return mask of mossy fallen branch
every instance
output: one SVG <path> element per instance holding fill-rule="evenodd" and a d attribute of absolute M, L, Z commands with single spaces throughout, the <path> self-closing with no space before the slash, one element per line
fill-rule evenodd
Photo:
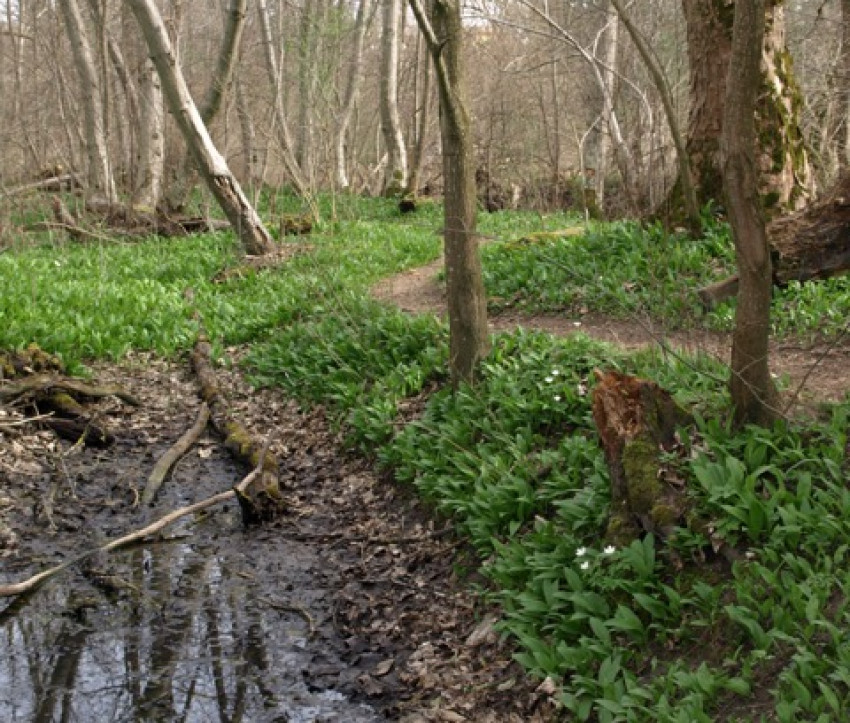
<path fill-rule="evenodd" d="M 262 469 L 253 485 L 243 493 L 237 493 L 244 524 L 248 525 L 276 519 L 286 508 L 278 483 L 278 463 L 273 454 L 261 454 L 261 446 L 241 423 L 233 418 L 226 399 L 221 391 L 213 369 L 211 357 L 211 346 L 205 336 L 201 335 L 195 345 L 191 357 L 192 365 L 200 385 L 200 396 L 209 407 L 211 421 L 215 429 L 224 439 L 224 446 L 236 461 L 246 465 L 254 466 L 261 464 Z"/>

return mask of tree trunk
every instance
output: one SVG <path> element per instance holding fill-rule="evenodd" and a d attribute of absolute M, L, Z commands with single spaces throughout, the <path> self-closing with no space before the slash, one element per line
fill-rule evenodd
<path fill-rule="evenodd" d="M 768 350 L 772 280 L 771 263 L 760 196 L 755 151 L 757 141 L 754 115 L 761 81 L 760 65 L 765 27 L 765 0 L 739 0 L 736 4 L 730 68 L 727 81 L 723 130 L 721 138 L 721 155 L 728 210 L 734 238 L 739 276 L 739 290 L 732 350 L 730 390 L 736 423 L 767 424 L 774 418 L 775 389 L 769 373 Z"/>
<path fill-rule="evenodd" d="M 384 186 L 384 195 L 397 195 L 403 192 L 407 184 L 407 161 L 405 144 L 402 132 L 398 106 L 399 31 L 401 14 L 401 0 L 380 0 L 383 4 L 383 16 L 381 49 L 380 94 L 381 127 L 388 157 Z"/>
<path fill-rule="evenodd" d="M 839 95 L 840 99 L 839 106 L 839 116 L 844 127 L 843 147 L 839 162 L 842 169 L 850 168 L 850 0 L 841 0 L 841 85 Z"/>
<path fill-rule="evenodd" d="M 158 71 L 166 100 L 202 176 L 233 227 L 248 254 L 260 255 L 274 250 L 274 243 L 259 217 L 244 195 L 237 181 L 230 171 L 224 159 L 215 147 L 192 99 L 176 58 L 164 24 L 153 0 L 126 0 L 139 22 L 150 52 L 151 58 Z"/>
<path fill-rule="evenodd" d="M 444 184 L 445 252 L 450 339 L 450 370 L 454 386 L 462 382 L 473 383 L 477 366 L 489 350 L 485 291 L 476 233 L 476 197 L 471 129 L 463 83 L 462 46 L 462 25 L 459 0 L 433 0 L 430 22 L 418 0 L 409 0 L 434 61 L 439 87 Z"/>
<path fill-rule="evenodd" d="M 88 39 L 82 14 L 76 0 L 61 0 L 60 5 L 72 46 L 75 64 L 80 83 L 81 97 L 85 119 L 85 128 L 88 159 L 88 177 L 89 191 L 101 195 L 109 202 L 116 201 L 117 195 L 111 169 L 105 133 L 104 107 L 101 102 L 97 70 L 92 50 Z"/>
<path fill-rule="evenodd" d="M 294 155 L 294 146 L 284 105 L 281 91 L 282 79 L 278 65 L 274 43 L 272 35 L 270 18 L 266 0 L 258 0 L 258 10 L 260 19 L 262 38 L 266 69 L 272 91 L 274 95 L 274 113 L 276 136 L 280 147 L 284 165 L 296 192 L 303 197 L 309 199 L 309 191 L 307 183 L 301 168 Z"/>
<path fill-rule="evenodd" d="M 140 105 L 138 136 L 139 142 L 138 146 L 137 183 L 134 189 L 134 200 L 137 205 L 156 209 L 161 197 L 165 158 L 165 120 L 162 88 L 160 80 L 153 63 L 146 59 L 140 67 L 138 83 L 139 87 Z"/>
<path fill-rule="evenodd" d="M 800 129 L 800 90 L 795 80 L 790 55 L 786 48 L 783 0 L 773 0 L 767 7 L 765 43 L 759 83 L 759 99 L 757 105 L 757 164 L 760 170 L 759 190 L 766 212 L 774 213 L 802 207 L 811 192 L 811 174 L 807 153 Z M 701 205 L 722 197 L 722 171 L 719 151 L 725 104 L 725 85 L 730 65 L 734 4 L 726 0 L 682 0 L 688 39 L 688 53 L 691 77 L 688 149 L 698 200 Z"/>
<path fill-rule="evenodd" d="M 670 132 L 674 142 L 679 172 L 679 180 L 689 227 L 696 236 L 701 233 L 701 221 L 699 208 L 693 184 L 691 166 L 684 139 L 679 127 L 671 89 L 659 61 L 625 10 L 620 0 L 610 0 L 631 38 L 649 72 L 660 98 Z"/>
<path fill-rule="evenodd" d="M 431 65 L 426 48 L 424 62 L 420 62 L 420 46 L 424 46 L 424 41 L 421 35 L 417 40 L 416 65 L 416 77 L 415 100 L 416 104 L 414 141 L 412 146 L 407 187 L 406 192 L 414 196 L 418 193 L 428 127 L 431 116 L 432 97 L 431 74 Z"/>
<path fill-rule="evenodd" d="M 339 118 L 336 133 L 335 155 L 336 163 L 336 176 L 337 184 L 340 189 L 347 190 L 350 184 L 347 172 L 346 153 L 346 140 L 361 79 L 364 40 L 368 22 L 371 18 L 371 8 L 374 0 L 360 0 L 355 20 L 354 33 L 354 43 L 349 68 L 348 79 L 344 97 L 339 113 Z"/>

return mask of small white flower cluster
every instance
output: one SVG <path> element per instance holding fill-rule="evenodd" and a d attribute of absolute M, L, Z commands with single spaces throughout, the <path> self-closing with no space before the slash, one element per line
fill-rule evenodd
<path fill-rule="evenodd" d="M 560 374 L 560 371 L 557 369 L 553 369 L 549 375 L 545 377 L 545 382 L 549 384 L 553 383 Z M 560 395 L 554 395 L 553 399 L 556 403 L 561 402 L 562 398 Z"/>
<path fill-rule="evenodd" d="M 603 549 L 602 554 L 608 556 L 612 555 L 616 552 L 616 548 L 612 545 L 608 545 Z M 576 549 L 576 557 L 581 558 L 586 557 L 588 550 L 587 548 L 582 546 Z M 587 570 L 590 566 L 589 560 L 585 559 L 580 564 L 580 568 L 583 570 Z"/>

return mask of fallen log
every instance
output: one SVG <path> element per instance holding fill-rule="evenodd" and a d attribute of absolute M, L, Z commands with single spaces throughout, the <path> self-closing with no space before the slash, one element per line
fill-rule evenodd
<path fill-rule="evenodd" d="M 825 279 L 847 273 L 850 269 L 850 172 L 840 179 L 830 192 L 824 198 L 803 211 L 776 219 L 770 223 L 767 230 L 771 248 L 774 284 L 782 288 L 792 281 L 804 282 Z M 732 276 L 698 290 L 698 295 L 705 308 L 709 309 L 737 294 L 737 276 Z"/>
<path fill-rule="evenodd" d="M 652 533 L 665 538 L 684 517 L 686 500 L 682 490 L 666 483 L 662 452 L 676 445 L 675 428 L 690 422 L 690 416 L 678 406 L 669 393 L 654 382 L 614 371 L 603 373 L 595 370 L 598 383 L 593 392 L 592 410 L 611 477 L 611 509 L 605 537 L 608 543 L 621 547 L 645 533 Z"/>
<path fill-rule="evenodd" d="M 77 395 L 90 398 L 101 398 L 109 396 L 114 396 L 132 406 L 141 406 L 141 402 L 128 392 L 118 385 L 91 385 L 76 379 L 48 374 L 37 374 L 10 383 L 0 388 L 0 402 L 8 402 L 27 394 L 41 393 L 45 395 L 50 392 L 58 390 Z"/>
<path fill-rule="evenodd" d="M 143 504 L 151 504 L 171 469 L 181 457 L 185 455 L 203 432 L 210 418 L 209 408 L 207 404 L 203 403 L 196 420 L 192 427 L 160 458 L 149 477 L 141 498 Z"/>
<path fill-rule="evenodd" d="M 53 176 L 17 186 L 6 190 L 0 190 L 0 196 L 8 197 L 12 197 L 24 194 L 33 191 L 57 192 L 65 190 L 74 190 L 82 187 L 79 177 L 73 173 L 67 173 Z"/>
<path fill-rule="evenodd" d="M 192 366 L 199 381 L 201 398 L 209 407 L 211 420 L 215 429 L 224 439 L 224 446 L 235 460 L 248 466 L 260 465 L 261 469 L 254 484 L 237 494 L 244 524 L 249 525 L 273 520 L 280 516 L 286 508 L 278 483 L 278 462 L 271 453 L 261 455 L 261 446 L 241 423 L 233 418 L 226 399 L 221 391 L 212 366 L 211 356 L 212 348 L 205 336 L 201 335 L 195 345 L 191 356 Z"/>
<path fill-rule="evenodd" d="M 58 565 L 46 570 L 18 583 L 0 584 L 0 597 L 18 596 L 33 591 L 55 576 L 73 566 L 95 555 L 120 549 L 131 545 L 160 532 L 181 518 L 196 513 L 244 493 L 263 472 L 263 467 L 268 444 L 261 452 L 258 465 L 235 487 L 193 504 L 170 512 L 149 525 L 98 547 L 84 552 Z"/>

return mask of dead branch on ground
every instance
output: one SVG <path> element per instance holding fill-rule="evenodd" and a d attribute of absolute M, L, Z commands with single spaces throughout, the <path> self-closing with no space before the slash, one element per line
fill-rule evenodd
<path fill-rule="evenodd" d="M 142 504 L 151 504 L 170 471 L 180 458 L 188 452 L 203 432 L 210 418 L 209 408 L 207 404 L 203 403 L 200 409 L 197 419 L 191 428 L 179 438 L 177 442 L 160 458 L 149 477 L 141 498 Z"/>
<path fill-rule="evenodd" d="M 71 567 L 97 554 L 114 551 L 142 541 L 160 532 L 181 518 L 203 510 L 242 494 L 263 474 L 263 465 L 268 448 L 268 441 L 261 451 L 257 466 L 237 485 L 231 489 L 217 494 L 198 502 L 170 512 L 149 525 L 98 547 L 86 551 L 60 564 L 20 582 L 0 585 L 0 597 L 12 597 L 33 591 L 52 578 Z"/>

